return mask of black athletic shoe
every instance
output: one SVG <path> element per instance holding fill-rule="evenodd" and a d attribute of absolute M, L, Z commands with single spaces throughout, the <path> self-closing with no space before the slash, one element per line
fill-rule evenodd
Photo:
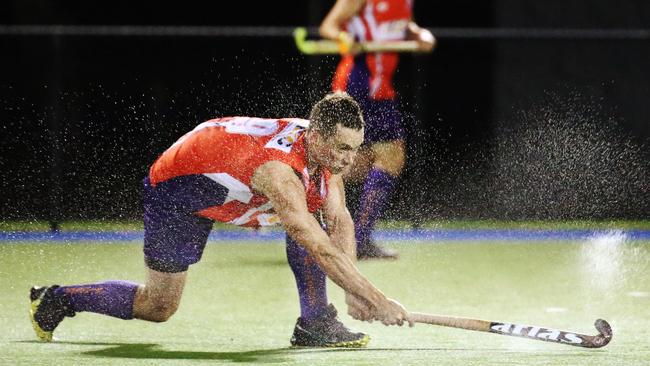
<path fill-rule="evenodd" d="M 73 317 L 75 313 L 66 296 L 54 296 L 54 290 L 60 286 L 56 285 L 48 287 L 32 287 L 30 291 L 30 300 L 31 304 L 30 311 L 30 316 L 33 327 L 39 340 L 46 342 L 52 341 L 53 331 L 66 316 Z"/>
<path fill-rule="evenodd" d="M 357 260 L 380 259 L 385 259 L 394 260 L 398 259 L 398 255 L 397 251 L 390 249 L 386 248 L 382 248 L 372 241 L 368 241 L 362 245 L 359 245 L 357 252 Z"/>
<path fill-rule="evenodd" d="M 303 318 L 298 318 L 291 340 L 291 345 L 295 347 L 342 347 L 357 348 L 366 346 L 370 340 L 369 336 L 363 333 L 358 333 L 352 332 L 341 323 L 337 318 L 337 311 L 331 303 L 326 312 L 317 318 L 306 322 Z"/>

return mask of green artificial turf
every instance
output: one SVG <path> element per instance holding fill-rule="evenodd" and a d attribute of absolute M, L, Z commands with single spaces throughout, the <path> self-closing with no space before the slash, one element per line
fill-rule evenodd
<path fill-rule="evenodd" d="M 650 230 L 650 220 L 613 220 L 583 220 L 555 221 L 549 220 L 531 221 L 527 220 L 515 221 L 483 220 L 438 220 L 421 222 L 418 227 L 424 229 L 535 229 L 563 230 L 568 229 L 631 229 Z M 95 220 L 93 221 L 64 221 L 59 224 L 60 230 L 65 231 L 143 231 L 143 222 L 134 220 L 115 221 L 111 220 Z M 0 221 L 0 232 L 23 231 L 46 231 L 51 230 L 47 221 Z M 378 221 L 377 228 L 386 230 L 403 229 L 410 229 L 415 227 L 413 223 L 405 221 L 390 220 Z M 248 230 L 237 226 L 220 223 L 214 223 L 214 230 Z M 265 230 L 281 230 L 280 226 L 265 228 Z"/>
<path fill-rule="evenodd" d="M 33 285 L 90 283 L 110 279 L 143 280 L 145 275 L 140 243 L 0 243 L 0 325 L 0 364 L 117 365 L 260 364 L 349 365 L 492 365 L 501 364 L 544 365 L 641 365 L 650 362 L 650 280 L 650 242 L 627 241 L 620 234 L 585 242 L 474 242 L 458 243 L 392 242 L 387 244 L 399 250 L 401 259 L 393 262 L 360 262 L 360 270 L 387 295 L 398 300 L 410 310 L 528 324 L 594 334 L 593 321 L 598 318 L 609 320 L 614 330 L 614 338 L 608 346 L 594 350 L 491 334 L 419 324 L 411 329 L 364 323 L 350 319 L 346 314 L 342 291 L 330 282 L 330 299 L 339 309 L 341 319 L 352 328 L 369 333 L 373 339 L 367 348 L 359 350 L 331 349 L 289 349 L 289 340 L 299 309 L 294 279 L 286 262 L 283 243 L 209 243 L 201 262 L 190 269 L 187 286 L 178 312 L 167 323 L 152 323 L 136 320 L 126 321 L 89 313 L 80 313 L 74 318 L 66 319 L 55 332 L 56 342 L 49 344 L 36 342 L 28 317 L 28 288 Z"/>

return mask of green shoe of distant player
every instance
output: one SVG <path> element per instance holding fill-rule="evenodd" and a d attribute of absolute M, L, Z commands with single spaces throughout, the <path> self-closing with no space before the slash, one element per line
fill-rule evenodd
<path fill-rule="evenodd" d="M 331 303 L 325 312 L 317 318 L 308 321 L 302 318 L 298 318 L 291 341 L 291 345 L 295 347 L 343 347 L 354 348 L 365 347 L 370 340 L 369 336 L 363 333 L 349 331 L 337 318 L 337 311 Z"/>
<path fill-rule="evenodd" d="M 30 312 L 30 318 L 34 329 L 39 340 L 46 342 L 51 342 L 53 338 L 53 331 L 66 316 L 73 317 L 75 313 L 66 297 L 62 296 L 57 296 L 53 293 L 59 286 L 55 285 L 48 287 L 32 287 L 30 291 L 30 299 L 31 303 Z"/>

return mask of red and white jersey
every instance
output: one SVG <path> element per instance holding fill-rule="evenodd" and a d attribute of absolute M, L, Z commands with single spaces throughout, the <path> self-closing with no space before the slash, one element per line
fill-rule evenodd
<path fill-rule="evenodd" d="M 407 36 L 408 25 L 412 18 L 412 0 L 367 0 L 365 4 L 355 16 L 348 21 L 345 28 L 355 39 L 362 42 L 369 41 L 391 41 L 404 40 Z M 394 99 L 396 95 L 393 85 L 392 79 L 397 67 L 399 60 L 398 54 L 393 52 L 386 52 L 382 53 L 370 53 L 365 55 L 365 60 L 369 73 L 368 85 L 370 98 L 376 100 Z M 354 65 L 354 60 L 351 54 L 343 57 L 336 71 L 333 83 L 333 90 L 345 90 L 351 70 Z"/>
<path fill-rule="evenodd" d="M 316 212 L 324 202 L 328 192 L 328 184 L 331 173 L 325 169 L 315 179 L 311 179 L 307 167 L 307 160 L 304 142 L 304 132 L 310 121 L 296 118 L 278 119 L 269 119 L 246 117 L 225 117 L 204 122 L 178 140 L 158 158 L 150 168 L 149 178 L 153 186 L 166 180 L 181 176 L 201 174 L 213 180 L 228 189 L 228 195 L 223 205 L 208 207 L 195 213 L 199 215 L 217 221 L 243 226 L 261 226 L 278 224 L 279 219 L 268 199 L 251 188 L 251 178 L 257 168 L 270 160 L 280 161 L 290 166 L 301 176 L 307 197 L 307 205 L 310 212 Z"/>
<path fill-rule="evenodd" d="M 347 31 L 353 36 L 360 41 L 389 41 L 402 40 L 406 37 L 408 24 L 412 17 L 412 0 L 367 0 L 365 4 L 355 16 L 351 18 L 347 25 Z"/>

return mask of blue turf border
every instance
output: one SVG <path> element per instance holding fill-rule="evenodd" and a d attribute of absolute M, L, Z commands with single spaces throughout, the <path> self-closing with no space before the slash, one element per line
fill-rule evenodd
<path fill-rule="evenodd" d="M 620 233 L 630 240 L 650 240 L 650 230 L 578 230 L 574 229 L 558 230 L 494 229 L 478 229 L 474 230 L 462 229 L 411 229 L 407 230 L 380 230 L 375 232 L 374 236 L 377 241 L 429 241 L 433 242 L 448 241 L 546 241 L 581 240 L 600 235 L 615 233 Z M 125 231 L 121 232 L 107 231 L 67 231 L 58 233 L 44 232 L 0 232 L 0 242 L 29 241 L 60 241 L 64 242 L 87 241 L 143 241 L 143 231 Z M 209 241 L 274 241 L 283 240 L 285 233 L 279 230 L 269 231 L 215 231 L 209 235 Z"/>

